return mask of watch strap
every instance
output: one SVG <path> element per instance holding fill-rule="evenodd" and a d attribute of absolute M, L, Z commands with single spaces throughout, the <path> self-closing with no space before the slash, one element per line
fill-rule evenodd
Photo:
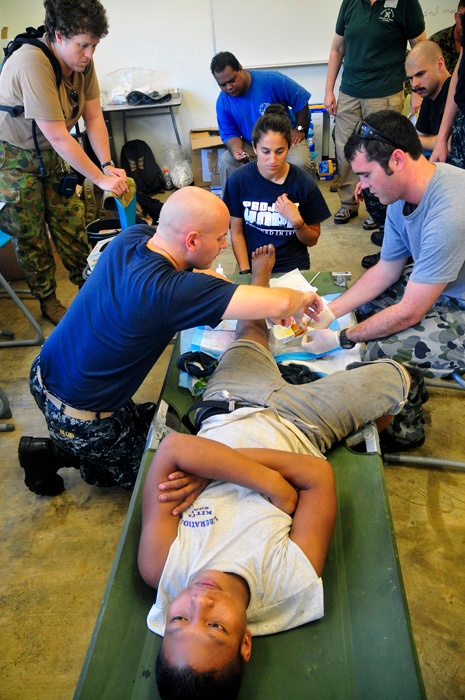
<path fill-rule="evenodd" d="M 340 332 L 339 337 L 339 344 L 341 348 L 346 349 L 351 349 L 355 347 L 356 343 L 348 338 L 347 335 L 347 330 L 343 328 Z"/>

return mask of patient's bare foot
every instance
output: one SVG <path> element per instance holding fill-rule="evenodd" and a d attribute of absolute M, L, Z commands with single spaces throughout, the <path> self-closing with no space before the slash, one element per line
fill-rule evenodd
<path fill-rule="evenodd" d="M 274 245 L 270 244 L 257 248 L 252 254 L 252 284 L 254 285 L 267 287 L 269 284 L 271 273 L 275 263 L 275 250 Z"/>

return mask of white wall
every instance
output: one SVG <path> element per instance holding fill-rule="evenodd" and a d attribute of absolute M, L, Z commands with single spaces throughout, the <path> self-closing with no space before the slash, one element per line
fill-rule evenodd
<path fill-rule="evenodd" d="M 234 31 L 249 32 L 251 41 L 292 41 L 292 37 L 272 36 L 260 37 L 260 26 L 252 27 L 236 17 L 231 16 L 231 47 L 216 47 L 212 28 L 210 0 L 107 0 L 103 0 L 109 18 L 110 32 L 102 41 L 95 54 L 95 62 L 100 80 L 108 73 L 126 67 L 156 69 L 157 89 L 161 91 L 169 87 L 181 87 L 183 94 L 183 103 L 177 111 L 177 121 L 182 142 L 189 156 L 189 129 L 216 126 L 215 105 L 218 89 L 209 69 L 210 61 L 216 50 L 228 48 L 234 52 Z M 44 15 L 42 0 L 0 0 L 0 27 L 8 26 L 10 39 L 29 25 L 36 26 L 42 23 Z M 141 138 L 150 144 L 158 161 L 163 165 L 163 142 L 176 142 L 169 115 L 128 120 L 128 138 Z M 311 102 L 318 103 L 323 99 L 326 74 L 326 65 L 307 65 L 279 69 L 307 88 L 312 94 Z M 457 0 L 434 0 L 434 9 L 426 11 L 427 33 L 452 24 Z M 121 133 L 117 130 L 115 134 L 116 149 L 118 154 L 121 146 Z M 233 13 L 234 4 L 224 0 L 224 11 Z M 316 28 L 312 26 L 309 30 L 309 43 Z M 429 6 L 433 0 L 425 0 L 424 7 Z"/>

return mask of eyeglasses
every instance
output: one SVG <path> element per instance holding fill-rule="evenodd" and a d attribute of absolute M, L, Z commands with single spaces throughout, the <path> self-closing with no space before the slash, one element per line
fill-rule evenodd
<path fill-rule="evenodd" d="M 74 119 L 77 115 L 79 111 L 79 96 L 77 90 L 73 87 L 70 92 L 70 97 L 72 101 L 74 104 L 72 113 L 71 118 L 73 118 Z"/>
<path fill-rule="evenodd" d="M 394 147 L 395 148 L 399 147 L 389 139 L 374 128 L 362 119 L 357 122 L 353 133 L 363 139 L 372 140 L 376 140 L 385 143 Z"/>

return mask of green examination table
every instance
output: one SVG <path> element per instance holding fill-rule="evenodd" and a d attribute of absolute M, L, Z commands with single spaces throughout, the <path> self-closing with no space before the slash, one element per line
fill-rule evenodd
<path fill-rule="evenodd" d="M 377 447 L 377 429 L 367 426 L 368 454 L 358 454 L 342 444 L 333 448 L 327 456 L 335 471 L 337 488 L 338 518 L 323 575 L 326 615 L 320 620 L 280 634 L 254 638 L 251 662 L 246 665 L 239 697 L 243 700 L 392 700 L 413 700 L 426 697 L 413 638 L 391 518 L 382 462 Z M 146 700 L 159 698 L 155 681 L 155 660 L 161 639 L 146 628 L 146 618 L 156 593 L 142 581 L 137 568 L 137 554 L 140 531 L 142 483 L 155 450 L 146 449 L 103 600 L 74 697 L 83 700 Z M 180 346 L 177 341 L 163 388 L 158 417 L 153 426 L 152 445 L 156 444 L 165 422 L 164 411 L 179 418 L 193 402 L 190 392 L 178 386 L 179 371 L 175 365 Z M 327 294 L 342 291 L 333 285 L 331 273 L 320 273 L 317 282 L 320 293 Z"/>

